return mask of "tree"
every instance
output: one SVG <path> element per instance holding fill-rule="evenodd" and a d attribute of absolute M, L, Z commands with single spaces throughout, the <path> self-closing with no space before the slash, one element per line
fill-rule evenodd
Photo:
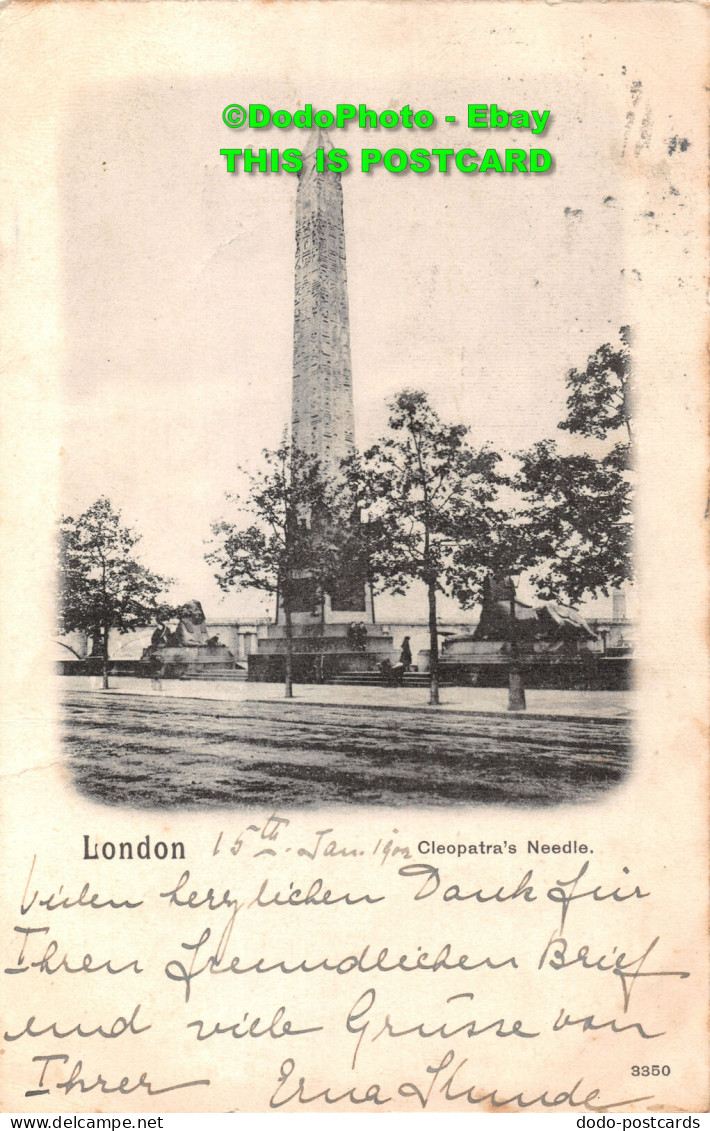
<path fill-rule="evenodd" d="M 121 511 L 115 511 L 107 497 L 101 497 L 77 518 L 66 516 L 61 519 L 59 531 L 58 595 L 60 628 L 63 633 L 81 629 L 92 637 L 94 653 L 101 656 L 104 689 L 108 689 L 109 632 L 112 627 L 123 633 L 150 624 L 158 616 L 165 618 L 174 614 L 174 609 L 158 599 L 174 580 L 151 573 L 136 557 L 133 551 L 141 536 L 121 524 Z"/>
<path fill-rule="evenodd" d="M 466 442 L 468 426 L 443 424 L 423 391 L 405 390 L 389 406 L 389 434 L 350 464 L 349 477 L 369 520 L 366 526 L 370 571 L 380 587 L 403 595 L 412 580 L 423 581 L 427 591 L 430 650 L 430 704 L 439 703 L 439 659 L 437 617 L 437 594 L 450 588 L 464 592 L 462 550 L 465 544 L 480 583 L 491 560 L 492 531 L 499 528 L 504 517 L 495 504 L 502 479 L 497 469 L 501 457 L 487 446 L 477 451 Z M 466 593 L 473 595 L 475 583 L 471 577 Z"/>
<path fill-rule="evenodd" d="M 545 565 L 533 578 L 547 599 L 561 598 L 573 604 L 587 595 L 608 592 L 634 577 L 631 547 L 633 486 L 631 463 L 632 426 L 630 373 L 631 365 L 629 327 L 620 328 L 620 346 L 602 345 L 588 360 L 585 370 L 570 369 L 566 381 L 569 392 L 566 417 L 558 428 L 605 444 L 605 450 L 562 455 L 553 439 L 542 441 L 520 455 L 521 467 L 514 483 L 525 499 L 524 515 L 530 537 Z M 625 438 L 613 440 L 623 428 Z"/>
<path fill-rule="evenodd" d="M 218 521 L 212 525 L 213 547 L 206 556 L 207 562 L 218 567 L 215 577 L 222 591 L 252 589 L 274 594 L 284 616 L 285 634 L 285 697 L 293 697 L 293 613 L 295 604 L 305 588 L 313 592 L 320 591 L 337 572 L 336 558 L 339 550 L 339 540 L 336 528 L 329 519 L 334 507 L 335 490 L 321 473 L 319 461 L 293 447 L 284 439 L 276 450 L 263 450 L 265 468 L 250 477 L 250 489 L 245 503 L 232 493 L 226 497 L 238 506 L 245 518 L 244 522 Z"/>
<path fill-rule="evenodd" d="M 629 443 L 632 439 L 631 372 L 631 327 L 623 326 L 619 330 L 620 345 L 603 344 L 588 358 L 585 370 L 572 369 L 568 372 L 566 382 L 569 392 L 567 403 L 568 415 L 558 427 L 569 432 L 602 439 L 622 428 L 626 429 Z"/>

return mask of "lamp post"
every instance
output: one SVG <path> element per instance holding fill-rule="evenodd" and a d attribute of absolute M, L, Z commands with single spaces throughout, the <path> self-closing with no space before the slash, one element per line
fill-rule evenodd
<path fill-rule="evenodd" d="M 521 711 L 526 709 L 526 701 L 520 661 L 516 614 L 515 585 L 511 576 L 507 580 L 510 605 L 510 653 L 508 711 Z"/>

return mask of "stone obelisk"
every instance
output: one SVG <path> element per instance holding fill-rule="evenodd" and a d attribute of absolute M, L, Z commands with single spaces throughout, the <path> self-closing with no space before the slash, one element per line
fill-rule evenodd
<path fill-rule="evenodd" d="M 294 446 L 318 458 L 324 471 L 337 475 L 341 461 L 352 452 L 354 440 L 354 418 L 342 187 L 340 172 L 317 169 L 317 152 L 325 156 L 331 147 L 325 134 L 318 131 L 310 148 L 306 151 L 297 187 L 292 425 L 292 438 Z"/>
<path fill-rule="evenodd" d="M 297 187 L 292 424 L 292 445 L 319 460 L 324 473 L 336 477 L 343 461 L 354 448 L 354 413 L 342 190 L 340 174 L 327 168 L 327 154 L 332 146 L 323 131 L 317 131 L 305 152 Z M 296 681 L 319 682 L 352 672 L 376 672 L 383 659 L 393 658 L 392 636 L 374 623 L 372 600 L 363 567 L 353 561 L 350 573 L 346 562 L 333 592 L 324 594 L 306 570 L 296 578 L 299 584 L 291 602 L 293 670 Z M 283 679 L 286 628 L 279 608 L 276 623 L 269 626 L 266 638 L 259 641 L 258 653 L 249 657 L 249 678 L 257 680 Z"/>
<path fill-rule="evenodd" d="M 292 414 L 292 442 L 295 447 L 318 459 L 325 474 L 336 478 L 342 462 L 354 450 L 354 412 L 342 186 L 340 173 L 327 168 L 327 155 L 332 147 L 324 131 L 317 130 L 305 151 L 297 187 Z M 342 577 L 337 592 L 322 595 L 319 620 L 331 623 L 356 619 L 372 621 L 372 605 L 364 576 Z M 317 605 L 304 582 L 302 606 L 293 610 L 303 619 Z"/>

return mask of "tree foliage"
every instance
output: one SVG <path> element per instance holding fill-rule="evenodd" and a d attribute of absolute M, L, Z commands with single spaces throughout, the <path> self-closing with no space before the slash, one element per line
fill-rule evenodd
<path fill-rule="evenodd" d="M 589 358 L 585 370 L 571 369 L 567 376 L 567 417 L 559 424 L 560 429 L 606 443 L 606 451 L 562 454 L 554 440 L 541 441 L 519 456 L 522 465 L 514 483 L 525 499 L 524 518 L 531 543 L 544 564 L 531 577 L 545 599 L 561 599 L 573 604 L 588 595 L 607 594 L 633 578 L 632 539 L 632 506 L 633 500 L 630 332 L 626 326 L 620 332 L 621 346 L 603 345 Z M 622 428 L 626 433 L 623 440 L 617 437 Z"/>
<path fill-rule="evenodd" d="M 350 465 L 349 473 L 362 507 L 368 511 L 367 536 L 371 574 L 378 587 L 402 595 L 414 579 L 425 583 L 428 599 L 430 644 L 431 702 L 438 702 L 438 640 L 436 618 L 437 594 L 452 589 L 471 598 L 498 554 L 504 554 L 503 515 L 496 503 L 503 477 L 498 470 L 500 456 L 488 447 L 475 449 L 467 442 L 468 426 L 444 424 L 422 391 L 404 390 L 389 406 L 389 433 Z"/>
<path fill-rule="evenodd" d="M 84 631 L 93 637 L 94 651 L 102 655 L 106 686 L 109 632 L 112 627 L 123 633 L 150 624 L 158 617 L 166 618 L 174 615 L 175 609 L 159 598 L 174 581 L 153 573 L 135 556 L 135 548 L 141 536 L 121 523 L 121 511 L 115 511 L 107 498 L 101 497 L 77 518 L 65 515 L 60 522 L 58 542 L 58 570 L 57 575 L 59 626 L 61 632 Z"/>
<path fill-rule="evenodd" d="M 205 559 L 216 568 L 215 578 L 223 591 L 253 589 L 277 595 L 284 615 L 286 630 L 286 696 L 292 695 L 292 613 L 305 585 L 314 592 L 326 588 L 338 571 L 338 558 L 341 551 L 341 537 L 331 517 L 336 506 L 334 487 L 323 474 L 318 460 L 295 448 L 284 440 L 277 449 L 263 451 L 264 469 L 249 476 L 250 484 L 246 500 L 229 493 L 227 498 L 237 506 L 242 519 L 235 521 L 224 519 L 212 524 L 213 544 Z"/>
<path fill-rule="evenodd" d="M 279 595 L 282 602 L 291 605 L 298 592 L 299 574 L 314 570 L 321 579 L 332 569 L 331 555 L 336 545 L 334 534 L 324 527 L 321 519 L 333 506 L 333 489 L 322 474 L 319 461 L 284 442 L 276 449 L 263 451 L 264 469 L 249 475 L 250 486 L 245 500 L 230 492 L 227 496 L 243 517 L 242 521 L 221 520 L 212 524 L 213 545 L 205 560 L 218 568 L 215 577 L 222 591 L 252 589 Z"/>
<path fill-rule="evenodd" d="M 569 392 L 567 400 L 567 417 L 558 425 L 561 429 L 590 438 L 606 439 L 609 434 L 625 427 L 630 441 L 632 416 L 631 395 L 631 334 L 629 326 L 622 326 L 619 332 L 620 344 L 614 346 L 608 343 L 601 346 L 588 359 L 584 370 L 570 369 L 566 381 Z"/>
<path fill-rule="evenodd" d="M 628 476 L 625 446 L 616 446 L 600 460 L 588 454 L 560 455 L 553 441 L 542 441 L 521 456 L 520 484 L 528 499 L 526 518 L 528 534 L 544 564 L 535 570 L 532 578 L 544 599 L 561 599 L 573 605 L 589 594 L 608 594 L 611 589 L 620 587 L 632 577 L 631 528 L 632 485 Z"/>

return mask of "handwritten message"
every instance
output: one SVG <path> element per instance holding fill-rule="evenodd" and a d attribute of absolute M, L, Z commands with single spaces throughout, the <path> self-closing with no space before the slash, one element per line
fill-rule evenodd
<path fill-rule="evenodd" d="M 89 832 L 77 840 L 68 882 L 58 862 L 39 850 L 27 859 L 5 934 L 5 978 L 13 992 L 1 1043 L 18 1091 L 17 1105 L 43 1099 L 48 1110 L 107 1097 L 127 1110 L 545 1110 L 596 1112 L 633 1110 L 655 1103 L 680 1065 L 669 1063 L 667 1038 L 691 976 L 664 940 L 664 923 L 649 885 L 628 866 L 596 862 L 594 847 L 574 838 L 558 843 L 524 838 L 442 844 L 426 836 L 410 838 L 394 826 L 380 834 L 317 824 L 273 813 L 247 824 L 221 828 L 211 840 L 152 831 L 141 837 L 108 840 Z"/>

